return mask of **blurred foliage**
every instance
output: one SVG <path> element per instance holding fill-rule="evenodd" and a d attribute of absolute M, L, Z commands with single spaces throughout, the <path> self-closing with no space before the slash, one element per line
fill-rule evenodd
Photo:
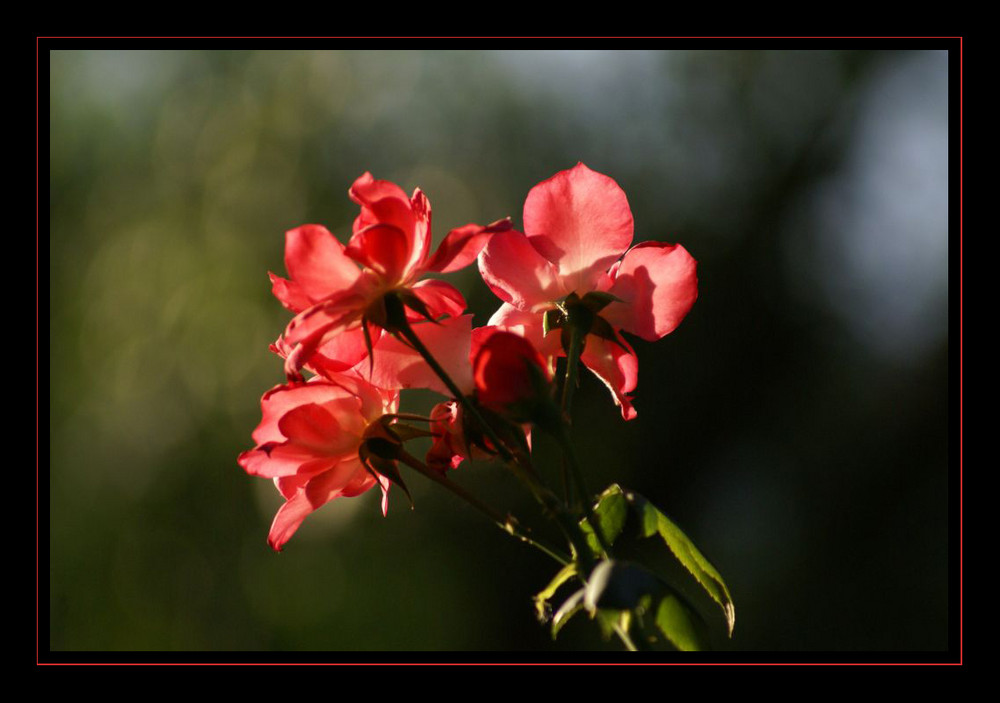
<path fill-rule="evenodd" d="M 435 240 L 460 224 L 519 216 L 530 187 L 578 161 L 615 178 L 630 197 L 638 238 L 682 242 L 699 261 L 700 299 L 679 330 L 654 345 L 633 339 L 641 364 L 634 423 L 622 423 L 604 388 L 587 376 L 577 398 L 576 439 L 596 487 L 617 481 L 646 495 L 678 522 L 726 577 L 740 614 L 731 647 L 749 650 L 943 649 L 947 644 L 949 539 L 947 119 L 948 53 L 918 51 L 337 51 L 53 50 L 48 54 L 50 355 L 49 636 L 53 650 L 556 650 L 618 647 L 572 621 L 555 643 L 535 619 L 531 597 L 552 578 L 549 563 L 428 483 L 413 478 L 414 512 L 396 495 L 384 520 L 375 494 L 336 501 L 309 519 L 283 554 L 270 553 L 264 538 L 279 499 L 269 482 L 245 476 L 234 461 L 259 419 L 259 396 L 282 379 L 280 361 L 267 350 L 289 316 L 271 296 L 267 270 L 283 274 L 283 231 L 303 223 L 323 223 L 343 239 L 356 212 L 346 189 L 364 171 L 426 192 L 434 209 Z M 455 474 L 463 485 L 549 531 L 528 497 L 496 467 L 474 464 Z M 499 304 L 472 269 L 448 277 L 464 290 L 480 325 Z M 417 392 L 403 407 L 425 410 L 435 398 Z M 553 448 L 539 444 L 540 464 L 555 467 Z"/>

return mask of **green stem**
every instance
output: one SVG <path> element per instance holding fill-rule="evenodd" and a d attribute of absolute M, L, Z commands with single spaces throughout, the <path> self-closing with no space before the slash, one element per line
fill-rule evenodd
<path fill-rule="evenodd" d="M 565 432 L 562 432 L 558 438 L 565 459 L 568 464 L 577 487 L 583 498 L 581 502 L 585 517 L 606 556 L 611 558 L 612 554 L 610 545 L 607 541 L 593 512 L 590 495 L 586 488 L 584 477 L 577 461 L 574 449 Z"/>
<path fill-rule="evenodd" d="M 563 460 L 562 464 L 564 473 L 568 464 L 573 482 L 578 503 L 606 555 L 611 556 L 610 548 L 593 514 L 591 503 L 591 496 L 587 488 L 586 483 L 567 433 L 570 423 L 570 414 L 573 392 L 578 382 L 579 362 L 584 346 L 586 335 L 579 324 L 574 324 L 572 320 L 567 326 L 570 336 L 565 375 L 562 392 L 561 406 L 563 411 L 564 425 L 557 437 L 563 453 Z M 567 492 L 567 500 L 571 498 Z"/>
<path fill-rule="evenodd" d="M 562 386 L 561 405 L 564 426 L 568 427 L 571 423 L 571 417 L 570 413 L 573 393 L 578 383 L 579 367 L 579 358 L 584 345 L 585 335 L 577 324 L 570 324 L 567 328 L 570 334 L 570 340 Z M 574 484 L 569 480 L 568 461 L 564 452 L 560 467 L 567 503 L 576 504 L 586 503 L 588 498 L 581 484 Z"/>
<path fill-rule="evenodd" d="M 569 324 L 570 340 L 563 386 L 562 391 L 561 406 L 564 414 L 568 416 L 571 406 L 573 393 L 578 382 L 579 359 L 584 347 L 585 335 L 577 325 Z"/>
<path fill-rule="evenodd" d="M 515 521 L 492 508 L 461 487 L 427 466 L 421 461 L 401 448 L 398 456 L 399 460 L 417 471 L 429 479 L 445 488 L 491 519 L 494 523 L 504 531 L 518 539 L 535 547 L 564 566 L 572 561 L 569 556 L 554 548 L 546 545 L 536 539 L 530 537 L 519 530 Z"/>

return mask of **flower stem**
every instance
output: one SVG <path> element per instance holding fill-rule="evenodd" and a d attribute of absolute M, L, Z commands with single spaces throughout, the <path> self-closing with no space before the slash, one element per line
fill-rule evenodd
<path fill-rule="evenodd" d="M 563 454 L 564 460 L 568 464 L 580 495 L 582 508 L 586 519 L 594 533 L 604 553 L 610 558 L 612 554 L 610 545 L 607 541 L 593 512 L 590 495 L 587 491 L 584 478 L 575 454 L 572 444 L 564 430 L 558 438 Z"/>
<path fill-rule="evenodd" d="M 564 414 L 568 416 L 571 406 L 573 393 L 578 382 L 580 356 L 583 350 L 585 339 L 585 334 L 578 325 L 570 324 L 567 327 L 570 333 L 570 340 L 565 371 L 565 375 L 562 390 L 561 406 Z"/>
<path fill-rule="evenodd" d="M 548 546 L 536 539 L 528 536 L 519 529 L 515 520 L 498 512 L 461 487 L 427 466 L 421 461 L 404 450 L 399 449 L 398 459 L 437 484 L 445 488 L 491 519 L 494 523 L 504 531 L 518 539 L 535 547 L 564 566 L 572 562 L 571 558 L 555 548 Z"/>
<path fill-rule="evenodd" d="M 585 335 L 578 325 L 570 324 L 568 328 L 570 335 L 570 340 L 562 383 L 561 404 L 564 425 L 568 427 L 571 423 L 571 417 L 570 413 L 573 393 L 578 383 L 579 358 L 584 345 Z M 576 485 L 570 481 L 568 467 L 568 460 L 565 453 L 560 465 L 565 497 L 568 503 L 574 503 L 574 486 L 577 490 L 578 501 L 585 503 L 587 499 L 582 490 L 582 486 Z"/>
<path fill-rule="evenodd" d="M 586 333 L 580 325 L 572 321 L 567 325 L 570 335 L 569 345 L 561 402 L 564 422 L 561 431 L 557 434 L 557 439 L 563 452 L 562 468 L 564 481 L 568 465 L 578 501 L 577 505 L 583 510 L 584 514 L 605 554 L 611 556 L 610 548 L 594 515 L 591 505 L 591 497 L 571 443 L 568 437 L 568 431 L 571 424 L 570 413 L 573 393 L 578 381 L 580 359 L 585 343 Z M 568 491 L 566 500 L 571 500 Z"/>

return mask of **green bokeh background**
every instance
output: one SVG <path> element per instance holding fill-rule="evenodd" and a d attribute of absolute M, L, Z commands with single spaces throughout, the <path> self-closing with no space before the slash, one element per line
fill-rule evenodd
<path fill-rule="evenodd" d="M 271 295 L 266 271 L 284 274 L 282 232 L 303 223 L 323 223 L 344 241 L 356 211 L 346 189 L 363 171 L 426 192 L 433 206 L 435 242 L 454 226 L 511 216 L 519 227 L 524 196 L 534 184 L 580 161 L 616 179 L 630 198 L 638 239 L 682 242 L 699 262 L 700 298 L 676 332 L 655 344 L 633 339 L 640 363 L 636 421 L 623 424 L 605 389 L 588 375 L 577 397 L 576 440 L 593 488 L 617 481 L 648 496 L 680 524 L 726 576 L 737 607 L 732 650 L 934 650 L 948 646 L 949 565 L 957 565 L 950 529 L 948 315 L 949 54 L 944 51 L 890 50 L 474 50 L 393 50 L 253 51 L 55 49 L 47 53 L 49 178 L 49 496 L 41 520 L 48 533 L 48 636 L 52 650 L 613 650 L 582 617 L 553 642 L 535 620 L 530 599 L 554 573 L 553 565 L 417 475 L 410 480 L 415 510 L 397 492 L 384 519 L 376 493 L 334 502 L 309 518 L 281 555 L 270 551 L 264 538 L 280 499 L 269 482 L 246 476 L 234 460 L 250 446 L 262 392 L 282 381 L 281 362 L 267 348 L 290 317 Z M 462 485 L 548 530 L 530 499 L 500 467 L 476 464 L 455 473 Z M 447 277 L 463 290 L 480 325 L 499 304 L 472 269 Z M 425 410 L 436 397 L 420 391 L 404 397 L 404 409 Z M 552 466 L 553 451 L 541 442 L 538 461 Z"/>

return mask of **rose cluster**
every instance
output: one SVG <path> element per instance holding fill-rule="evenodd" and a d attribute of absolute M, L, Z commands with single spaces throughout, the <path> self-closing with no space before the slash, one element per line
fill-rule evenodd
<path fill-rule="evenodd" d="M 414 463 L 401 444 L 418 433 L 400 423 L 399 398 L 402 389 L 427 388 L 446 396 L 427 419 L 433 444 L 425 460 L 430 469 L 442 473 L 469 458 L 511 455 L 508 446 L 527 447 L 523 431 L 551 416 L 558 359 L 564 357 L 589 369 L 608 387 L 625 420 L 636 417 L 631 398 L 637 382 L 637 357 L 621 331 L 652 341 L 673 331 L 697 298 L 696 262 L 682 246 L 653 242 L 633 243 L 633 218 L 625 194 L 615 181 L 580 164 L 531 188 L 524 205 L 523 231 L 515 230 L 509 218 L 485 226 L 470 224 L 451 231 L 431 254 L 431 204 L 418 188 L 410 198 L 395 184 L 364 174 L 349 189 L 349 197 L 361 207 L 346 247 L 321 225 L 305 225 L 286 233 L 285 261 L 288 279 L 271 274 L 273 294 L 294 316 L 271 349 L 284 358 L 285 383 L 269 390 L 262 398 L 262 421 L 252 435 L 256 446 L 240 455 L 237 462 L 250 474 L 273 479 L 285 502 L 275 516 L 269 535 L 270 546 L 280 550 L 310 513 L 338 496 L 354 496 L 380 485 L 384 512 L 390 483 L 401 483 L 396 465 L 402 456 Z M 447 281 L 426 276 L 457 271 L 477 261 L 483 280 L 503 302 L 486 326 L 474 329 L 463 295 Z"/>

